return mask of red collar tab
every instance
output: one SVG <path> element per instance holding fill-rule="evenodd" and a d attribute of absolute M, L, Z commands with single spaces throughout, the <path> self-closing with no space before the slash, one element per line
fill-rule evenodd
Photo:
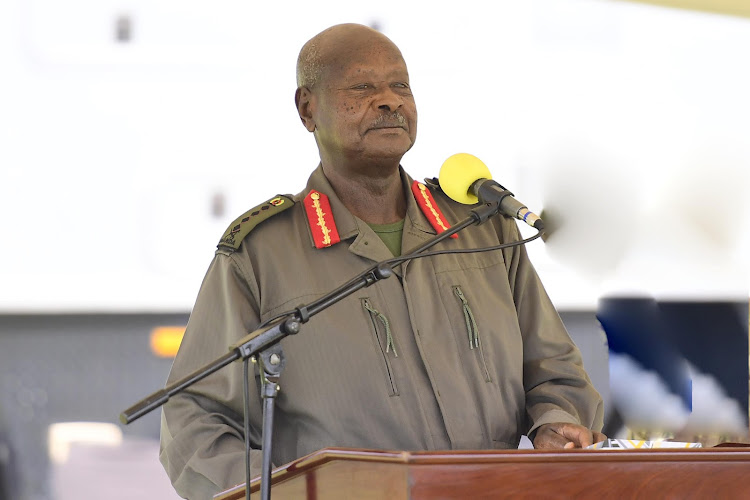
<path fill-rule="evenodd" d="M 439 234 L 445 231 L 450 227 L 427 186 L 415 180 L 412 184 L 411 189 L 414 196 L 421 210 L 435 230 Z M 458 234 L 453 234 L 450 238 L 458 238 Z"/>
<path fill-rule="evenodd" d="M 321 249 L 338 243 L 340 239 L 333 217 L 328 197 L 324 194 L 311 190 L 309 194 L 304 198 L 304 206 L 309 223 L 316 248 Z"/>

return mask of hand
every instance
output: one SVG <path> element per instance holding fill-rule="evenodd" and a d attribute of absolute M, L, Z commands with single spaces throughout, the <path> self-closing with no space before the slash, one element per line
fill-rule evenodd
<path fill-rule="evenodd" d="M 607 439 L 605 435 L 599 432 L 592 431 L 583 426 L 569 423 L 551 423 L 542 425 L 538 429 L 533 444 L 535 449 L 562 449 L 583 448 Z"/>

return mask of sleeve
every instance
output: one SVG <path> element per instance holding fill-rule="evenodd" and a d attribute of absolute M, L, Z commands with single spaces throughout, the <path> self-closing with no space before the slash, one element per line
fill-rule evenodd
<path fill-rule="evenodd" d="M 163 407 L 162 414 L 160 459 L 168 474 L 176 491 L 183 497 L 193 499 L 210 499 L 214 494 L 245 481 L 245 461 L 242 364 L 238 362 L 229 365 L 196 383 L 181 393 L 172 397 Z M 257 291 L 251 270 L 242 266 L 235 254 L 218 252 L 207 271 L 178 353 L 174 361 L 167 383 L 171 384 L 226 353 L 229 347 L 256 327 L 258 323 Z M 256 382 L 250 380 L 251 457 L 251 475 L 260 475 L 261 456 L 260 452 L 262 411 Z"/>
<path fill-rule="evenodd" d="M 528 257 L 524 245 L 506 250 L 505 258 L 524 346 L 523 380 L 526 397 L 526 411 L 529 422 L 528 434 L 532 441 L 536 431 L 542 424 L 561 422 L 578 424 L 600 432 L 603 425 L 603 402 L 584 369 L 580 352 L 570 337 Z M 513 223 L 502 225 L 504 242 L 520 239 L 519 228 Z"/>

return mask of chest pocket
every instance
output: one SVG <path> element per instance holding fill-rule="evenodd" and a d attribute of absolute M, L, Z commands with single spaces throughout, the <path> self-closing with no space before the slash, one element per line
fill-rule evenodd
<path fill-rule="evenodd" d="M 368 318 L 371 327 L 370 329 L 373 339 L 376 353 L 382 361 L 383 374 L 389 394 L 389 396 L 398 396 L 398 390 L 396 385 L 391 362 L 391 357 L 395 358 L 398 357 L 395 343 L 388 318 L 373 306 L 369 298 L 365 297 L 360 299 L 364 312 Z"/>
<path fill-rule="evenodd" d="M 480 339 L 480 334 L 477 322 L 469 302 L 460 286 L 454 285 L 452 289 L 454 295 L 458 300 L 463 312 L 468 340 L 468 348 L 473 351 L 483 373 L 486 382 L 492 382 L 489 372 Z"/>

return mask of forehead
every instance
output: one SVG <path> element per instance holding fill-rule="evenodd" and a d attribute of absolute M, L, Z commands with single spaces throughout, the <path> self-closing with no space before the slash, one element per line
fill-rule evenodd
<path fill-rule="evenodd" d="M 342 44 L 336 47 L 324 56 L 322 62 L 323 81 L 334 81 L 338 79 L 355 77 L 359 75 L 366 76 L 379 76 L 385 78 L 396 76 L 403 78 L 408 77 L 406 64 L 398 48 L 389 41 L 382 41 L 378 40 L 367 43 L 360 43 Z"/>

